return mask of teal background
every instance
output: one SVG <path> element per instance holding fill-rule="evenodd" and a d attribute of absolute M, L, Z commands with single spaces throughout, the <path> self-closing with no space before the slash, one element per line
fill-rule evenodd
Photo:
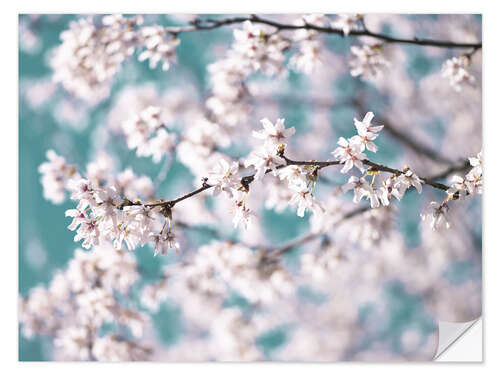
<path fill-rule="evenodd" d="M 22 86 L 31 81 L 49 77 L 51 73 L 46 56 L 59 42 L 59 35 L 76 16 L 64 15 L 55 20 L 43 14 L 36 23 L 36 31 L 42 42 L 42 48 L 37 53 L 31 54 L 19 49 L 19 77 L 20 81 L 19 104 L 19 294 L 26 295 L 30 289 L 39 284 L 47 285 L 56 271 L 65 266 L 78 246 L 73 240 L 73 233 L 66 229 L 68 223 L 63 213 L 74 205 L 70 200 L 60 205 L 54 205 L 43 198 L 38 167 L 45 159 L 46 150 L 52 148 L 82 169 L 94 157 L 98 141 L 96 129 L 105 124 L 107 115 L 118 92 L 125 86 L 152 82 L 161 90 L 172 87 L 181 87 L 186 79 L 201 93 L 209 92 L 206 65 L 215 60 L 214 47 L 223 45 L 229 46 L 232 41 L 232 32 L 229 28 L 197 33 L 182 34 L 178 52 L 178 62 L 168 73 L 158 69 L 153 70 L 133 58 L 126 62 L 114 82 L 111 96 L 96 107 L 89 110 L 88 116 L 78 128 L 59 122 L 54 114 L 55 105 L 67 95 L 61 88 L 42 108 L 33 111 L 21 93 Z M 431 334 L 436 328 L 435 321 L 422 310 L 422 303 L 418 296 L 409 295 L 396 281 L 388 285 L 382 296 L 392 307 L 388 324 L 381 326 L 375 337 L 367 338 L 366 345 L 372 340 L 388 340 L 398 350 L 398 332 L 407 325 L 417 324 Z M 267 210 L 263 215 L 263 225 L 271 241 L 278 243 L 285 242 L 308 231 L 307 220 L 298 218 L 290 209 L 281 214 Z M 406 195 L 400 206 L 398 225 L 410 249 L 419 246 L 420 234 L 418 229 L 419 217 L 413 213 L 420 211 L 424 199 L 413 191 Z M 176 306 L 166 302 L 153 318 L 162 340 L 167 346 L 182 338 L 182 319 Z M 404 48 L 409 55 L 407 70 L 409 75 L 416 80 L 441 69 L 442 60 L 428 56 L 419 48 L 409 46 Z M 120 157 L 122 169 L 130 165 L 136 174 L 148 174 L 153 180 L 161 168 L 149 159 L 139 158 L 122 143 L 109 144 L 111 151 Z M 336 95 L 351 96 L 355 90 L 363 89 L 374 94 L 373 112 L 390 104 L 389 99 L 376 95 L 375 87 L 346 75 L 337 79 L 331 89 Z M 39 338 L 28 340 L 19 334 L 19 360 L 50 360 L 50 338 Z M 144 281 L 153 280 L 163 264 L 175 260 L 170 256 L 153 258 L 150 250 L 138 249 L 135 253 L 141 267 L 147 271 Z M 159 196 L 168 197 L 178 194 L 171 186 L 171 181 L 182 180 L 188 185 L 192 185 L 192 177 L 187 169 L 179 163 L 175 163 L 159 190 Z M 311 107 L 306 104 L 281 107 L 281 115 L 298 128 L 298 133 L 307 129 L 299 124 L 306 122 Z M 347 136 L 353 134 L 352 118 L 358 115 L 351 106 L 335 110 L 335 133 Z M 378 140 L 380 151 L 373 161 L 387 163 L 402 152 L 401 146 L 383 134 Z M 466 262 L 450 267 L 447 277 L 457 283 L 480 276 L 480 272 Z M 284 341 L 289 326 L 260 338 L 258 344 L 267 354 Z M 326 38 L 326 46 L 338 55 L 345 56 L 351 44 L 348 38 L 332 36 Z M 295 91 L 307 88 L 307 76 L 292 72 L 287 79 Z M 163 15 L 154 17 L 154 22 L 166 25 L 180 24 L 177 19 Z M 193 240 L 197 243 L 204 243 L 211 235 L 199 232 Z M 477 223 L 477 240 L 479 250 L 481 245 L 481 223 Z M 360 310 L 360 321 L 371 310 L 369 305 Z M 439 138 L 439 127 L 430 127 L 429 131 Z M 471 209 L 480 210 L 479 202 L 475 200 L 471 202 Z M 298 251 L 291 253 L 291 262 Z M 344 182 L 342 178 L 337 178 L 339 184 Z M 27 16 L 21 15 L 20 20 Z"/>

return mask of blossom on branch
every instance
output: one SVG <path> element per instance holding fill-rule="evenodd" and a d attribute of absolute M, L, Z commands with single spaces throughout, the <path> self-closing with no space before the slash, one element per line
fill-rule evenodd
<path fill-rule="evenodd" d="M 362 173 L 365 169 L 363 165 L 363 160 L 367 159 L 366 155 L 362 152 L 365 147 L 359 142 L 357 138 L 352 137 L 347 140 L 343 137 L 340 137 L 337 143 L 339 146 L 332 153 L 332 155 L 339 159 L 344 166 L 341 170 L 342 173 L 347 173 L 355 165 Z"/>
<path fill-rule="evenodd" d="M 323 65 L 320 56 L 322 48 L 322 44 L 317 31 L 305 29 L 299 29 L 294 32 L 293 40 L 298 46 L 298 52 L 290 58 L 290 62 L 291 66 L 307 74 L 311 74 L 318 66 Z M 326 26 L 329 19 L 322 14 L 312 14 L 308 15 L 304 15 L 293 24 L 300 25 Z"/>
<path fill-rule="evenodd" d="M 372 187 L 363 177 L 359 178 L 355 176 L 351 176 L 346 184 L 342 186 L 342 191 L 345 192 L 349 190 L 354 190 L 354 195 L 353 202 L 359 203 L 362 198 L 366 196 L 370 201 L 372 209 L 379 206 L 379 199 L 377 194 Z"/>
<path fill-rule="evenodd" d="M 422 182 L 423 182 L 413 171 L 406 167 L 403 169 L 403 173 L 399 175 L 396 179 L 397 179 L 397 184 L 401 184 L 404 189 L 405 190 L 411 187 L 412 186 L 416 188 L 419 194 L 420 193 L 422 192 Z"/>
<path fill-rule="evenodd" d="M 295 127 L 285 128 L 284 119 L 277 119 L 276 124 L 273 124 L 269 119 L 265 118 L 260 121 L 264 129 L 260 131 L 253 131 L 252 134 L 255 138 L 261 139 L 268 143 L 272 145 L 276 145 L 283 144 L 284 140 L 295 134 Z"/>
<path fill-rule="evenodd" d="M 150 68 L 154 69 L 158 63 L 162 63 L 162 70 L 169 70 L 171 63 L 176 61 L 175 50 L 180 41 L 175 35 L 169 35 L 164 27 L 157 25 L 146 27 L 141 28 L 141 35 L 143 39 L 140 43 L 144 45 L 145 50 L 141 52 L 138 59 L 141 61 L 149 60 L 149 64 Z"/>
<path fill-rule="evenodd" d="M 440 203 L 432 201 L 429 205 L 427 209 L 421 214 L 422 221 L 430 221 L 430 225 L 433 230 L 438 230 L 444 228 L 449 229 L 450 227 L 448 216 L 449 206 L 445 203 L 438 204 Z"/>
<path fill-rule="evenodd" d="M 286 165 L 285 160 L 279 156 L 277 154 L 276 146 L 267 143 L 262 146 L 256 150 L 252 152 L 248 158 L 244 162 L 244 166 L 247 168 L 253 166 L 256 172 L 254 176 L 255 180 L 259 180 L 270 170 L 276 175 L 278 167 Z"/>
<path fill-rule="evenodd" d="M 352 46 L 351 51 L 354 57 L 350 60 L 349 64 L 351 68 L 351 75 L 355 77 L 360 76 L 364 78 L 376 78 L 380 76 L 383 69 L 387 68 L 390 64 L 384 57 L 382 54 L 382 45 L 378 44 L 373 44 L 375 45 Z"/>
<path fill-rule="evenodd" d="M 342 30 L 345 36 L 349 35 L 350 32 L 357 29 L 359 21 L 363 16 L 358 14 L 339 14 L 336 20 L 331 23 L 332 28 L 337 28 Z"/>
<path fill-rule="evenodd" d="M 285 59 L 283 52 L 290 44 L 279 34 L 269 32 L 260 25 L 254 24 L 250 21 L 244 21 L 242 30 L 238 29 L 234 30 L 235 43 L 233 45 L 233 49 L 240 54 L 240 56 L 247 60 L 254 71 L 260 70 L 267 75 L 275 75 L 284 72 L 283 63 Z"/>
<path fill-rule="evenodd" d="M 444 62 L 442 68 L 442 76 L 448 79 L 452 87 L 459 93 L 462 89 L 463 84 L 467 84 L 472 85 L 475 83 L 475 77 L 471 75 L 467 69 L 470 64 L 470 57 L 463 55 L 458 57 L 454 57 Z"/>
<path fill-rule="evenodd" d="M 232 161 L 230 165 L 225 159 L 221 159 L 212 172 L 210 172 L 208 178 L 207 183 L 214 186 L 213 193 L 214 197 L 218 195 L 223 191 L 227 193 L 231 198 L 233 195 L 233 191 L 241 186 L 240 180 L 237 175 L 238 169 L 239 171 L 239 166 L 237 162 L 233 162 Z"/>
<path fill-rule="evenodd" d="M 303 217 L 306 210 L 310 210 L 313 214 L 317 214 L 322 213 L 323 209 L 319 202 L 314 198 L 311 191 L 307 187 L 294 185 L 290 187 L 294 192 L 294 193 L 289 202 L 290 205 L 297 205 L 297 214 L 299 217 Z"/>
<path fill-rule="evenodd" d="M 371 121 L 374 116 L 373 112 L 368 112 L 365 116 L 362 121 L 358 121 L 355 117 L 354 122 L 359 135 L 353 137 L 360 142 L 363 147 L 373 152 L 377 152 L 378 148 L 373 141 L 378 137 L 378 133 L 383 129 L 383 125 L 376 126 L 372 126 Z"/>

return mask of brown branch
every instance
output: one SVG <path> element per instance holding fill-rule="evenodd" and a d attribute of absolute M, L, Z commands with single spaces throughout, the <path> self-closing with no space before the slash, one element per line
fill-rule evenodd
<path fill-rule="evenodd" d="M 381 171 L 391 173 L 395 175 L 400 175 L 405 173 L 406 172 L 396 169 L 392 168 L 379 164 L 370 161 L 365 159 L 364 161 L 363 159 L 363 164 L 368 165 L 372 171 Z M 450 187 L 444 184 L 437 182 L 436 182 L 429 178 L 419 177 L 423 182 L 423 183 L 438 189 L 442 190 L 447 191 Z"/>
<path fill-rule="evenodd" d="M 239 24 L 248 21 L 255 23 L 268 25 L 274 27 L 277 31 L 288 30 L 297 30 L 302 29 L 309 30 L 313 30 L 321 33 L 345 36 L 343 30 L 327 26 L 319 26 L 307 23 L 300 25 L 282 23 L 260 17 L 256 15 L 252 15 L 248 17 L 233 17 L 220 20 L 208 19 L 195 19 L 190 26 L 182 27 L 171 27 L 167 28 L 167 32 L 174 34 L 195 31 L 212 30 L 224 26 L 234 24 Z M 385 34 L 373 32 L 365 28 L 362 30 L 351 30 L 348 37 L 370 36 L 388 43 L 396 43 L 445 48 L 471 48 L 475 50 L 482 48 L 482 42 L 472 43 L 467 43 L 417 38 L 409 39 L 392 37 Z"/>
<path fill-rule="evenodd" d="M 171 209 L 178 203 L 213 187 L 213 185 L 208 184 L 205 179 L 201 187 L 170 201 L 160 200 L 150 203 L 142 203 L 139 201 L 132 202 L 126 199 L 119 208 L 122 209 L 127 206 L 138 205 L 143 205 L 150 208 L 161 207 Z M 462 162 L 460 165 L 454 166 L 431 178 L 420 177 L 423 183 L 440 190 L 447 191 L 450 187 L 444 184 L 434 181 L 434 179 L 442 178 L 453 172 L 465 169 L 465 166 Z M 283 155 L 280 156 L 286 161 L 286 165 L 278 166 L 277 169 L 279 169 L 289 165 L 306 166 L 314 166 L 320 169 L 330 166 L 342 164 L 338 160 L 330 161 L 303 161 L 293 160 Z M 368 165 L 371 171 L 378 171 L 390 173 L 396 175 L 400 175 L 405 173 L 404 171 L 393 168 L 367 160 L 362 160 L 363 164 Z M 255 173 L 241 178 L 241 185 L 249 191 L 249 186 L 254 180 Z M 266 174 L 272 171 L 271 169 L 267 169 Z"/>

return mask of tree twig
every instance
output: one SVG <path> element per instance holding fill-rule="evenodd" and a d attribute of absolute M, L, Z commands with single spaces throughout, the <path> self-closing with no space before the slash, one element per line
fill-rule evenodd
<path fill-rule="evenodd" d="M 138 201 L 133 202 L 129 201 L 124 202 L 120 207 L 121 208 L 134 205 L 143 205 L 150 208 L 157 207 L 163 207 L 171 210 L 176 204 L 182 201 L 198 194 L 213 187 L 213 186 L 204 181 L 201 187 L 198 188 L 175 199 L 167 201 L 161 200 L 149 203 L 142 203 Z M 289 165 L 306 166 L 315 166 L 320 169 L 330 166 L 342 164 L 338 160 L 330 161 L 303 161 L 293 160 L 283 155 L 282 158 L 286 161 L 286 165 L 278 166 L 279 169 Z M 447 191 L 450 187 L 444 184 L 434 181 L 434 179 L 443 177 L 446 175 L 455 171 L 464 169 L 464 164 L 459 164 L 461 165 L 450 168 L 433 178 L 420 177 L 423 183 L 440 190 Z M 381 164 L 375 163 L 366 159 L 361 162 L 370 167 L 371 171 L 376 171 L 387 172 L 396 175 L 400 175 L 405 173 L 404 171 L 392 168 Z M 248 190 L 250 184 L 253 182 L 255 174 L 241 177 L 241 185 Z M 270 168 L 266 173 L 271 172 Z"/>
<path fill-rule="evenodd" d="M 305 23 L 301 25 L 281 23 L 255 15 L 245 17 L 235 17 L 218 20 L 210 19 L 202 19 L 198 18 L 194 20 L 190 26 L 180 27 L 171 27 L 167 28 L 167 32 L 174 34 L 196 31 L 211 30 L 227 25 L 238 24 L 248 21 L 255 23 L 268 25 L 273 27 L 280 31 L 283 30 L 300 30 L 298 29 L 312 30 L 327 34 L 333 34 L 345 36 L 342 29 Z M 482 48 L 482 42 L 468 43 L 417 38 L 409 39 L 393 37 L 385 34 L 373 32 L 365 28 L 362 30 L 351 30 L 348 37 L 370 36 L 388 43 L 397 43 L 446 48 L 471 48 L 475 50 Z"/>

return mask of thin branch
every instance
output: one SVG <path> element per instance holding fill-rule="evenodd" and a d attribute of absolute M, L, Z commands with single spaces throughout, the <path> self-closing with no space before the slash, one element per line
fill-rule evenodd
<path fill-rule="evenodd" d="M 282 23 L 260 17 L 256 15 L 252 15 L 248 17 L 233 17 L 220 20 L 208 19 L 195 19 L 190 26 L 182 27 L 171 27 L 167 28 L 167 32 L 174 34 L 196 31 L 211 30 L 227 25 L 238 24 L 248 21 L 255 23 L 268 25 L 274 27 L 279 31 L 284 30 L 300 30 L 298 29 L 312 30 L 327 34 L 333 34 L 345 36 L 342 29 L 325 26 L 319 26 L 307 23 L 300 25 Z M 365 27 L 364 30 L 351 30 L 348 37 L 370 36 L 388 43 L 396 43 L 445 48 L 471 48 L 475 50 L 482 48 L 482 42 L 472 43 L 467 43 L 417 38 L 409 39 L 392 37 L 385 34 L 372 32 Z"/>
<path fill-rule="evenodd" d="M 182 201 L 198 194 L 213 187 L 213 185 L 208 184 L 205 179 L 201 187 L 170 201 L 160 200 L 150 203 L 145 203 L 144 206 L 152 208 L 155 207 L 163 207 L 171 210 L 176 204 Z M 276 167 L 278 168 L 282 168 L 289 165 L 306 166 L 314 166 L 320 169 L 330 166 L 342 164 L 338 160 L 330 161 L 303 161 L 293 160 L 283 155 L 280 156 L 286 161 L 286 165 Z M 395 175 L 400 175 L 405 173 L 404 171 L 396 169 L 372 162 L 368 160 L 363 160 L 363 164 L 368 165 L 371 171 L 378 171 L 391 173 Z M 440 190 L 447 191 L 450 187 L 441 183 L 433 181 L 433 178 L 426 178 L 420 177 L 424 184 L 425 184 Z M 251 183 L 253 182 L 255 174 L 252 175 L 241 177 L 241 185 L 248 190 Z M 138 201 L 133 202 L 129 201 L 124 201 L 120 207 L 122 209 L 127 206 L 138 205 L 144 204 Z M 449 168 L 446 173 L 451 173 L 457 169 L 457 167 Z M 267 173 L 271 172 L 270 168 L 266 172 Z M 459 168 L 463 168 L 462 163 Z M 441 174 L 437 177 L 442 178 Z"/>
<path fill-rule="evenodd" d="M 320 168 L 322 168 L 334 165 L 339 165 L 340 161 L 337 160 L 333 161 L 314 161 L 316 160 L 308 161 L 298 161 L 290 159 L 283 155 L 281 157 L 285 160 L 287 165 L 308 166 L 316 166 Z"/>
<path fill-rule="evenodd" d="M 309 233 L 281 247 L 266 250 L 270 257 L 278 257 L 290 251 L 299 246 L 309 242 L 324 234 L 320 232 L 318 233 Z M 343 215 L 336 223 L 337 224 L 361 214 L 370 210 L 370 206 L 364 206 L 355 209 Z"/>
<path fill-rule="evenodd" d="M 370 166 L 372 171 L 381 171 L 391 173 L 396 175 L 400 175 L 405 173 L 406 172 L 400 170 L 388 167 L 380 164 L 374 163 L 368 160 L 363 160 L 363 164 Z M 419 177 L 424 183 L 435 188 L 442 190 L 447 191 L 450 187 L 444 184 L 436 182 L 429 178 Z"/>

